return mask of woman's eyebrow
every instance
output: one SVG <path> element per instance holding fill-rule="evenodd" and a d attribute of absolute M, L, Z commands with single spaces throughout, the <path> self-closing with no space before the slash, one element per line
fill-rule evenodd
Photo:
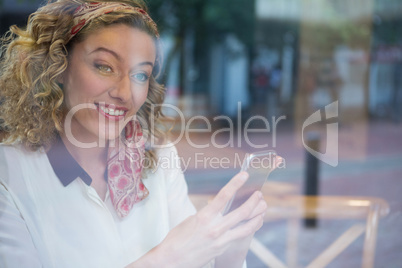
<path fill-rule="evenodd" d="M 152 67 L 155 65 L 151 62 L 147 61 L 146 62 L 142 62 L 137 65 L 139 66 L 150 65 Z"/>
<path fill-rule="evenodd" d="M 99 47 L 89 53 L 90 54 L 98 52 L 105 52 L 109 53 L 114 56 L 117 60 L 121 61 L 122 60 L 121 56 L 114 51 L 106 48 L 104 47 Z M 145 61 L 138 64 L 136 65 L 139 66 L 150 65 L 152 68 L 154 65 L 153 63 L 149 61 Z"/>
<path fill-rule="evenodd" d="M 120 62 L 121 58 L 115 51 L 108 49 L 104 47 L 99 47 L 89 53 L 90 54 L 97 52 L 106 52 L 111 54 L 117 59 L 118 59 Z"/>

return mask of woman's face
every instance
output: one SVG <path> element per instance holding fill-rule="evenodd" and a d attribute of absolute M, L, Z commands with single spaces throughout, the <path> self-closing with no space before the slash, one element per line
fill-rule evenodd
<path fill-rule="evenodd" d="M 144 32 L 132 27 L 123 24 L 119 24 L 100 29 L 88 35 L 85 40 L 72 46 L 69 56 L 68 67 L 63 75 L 62 80 L 66 105 L 69 111 L 65 121 L 66 134 L 70 128 L 75 140 L 81 142 L 98 141 L 108 139 L 113 139 L 119 136 L 126 123 L 134 116 L 146 100 L 149 86 L 149 79 L 152 73 L 156 55 L 155 45 L 151 36 Z"/>

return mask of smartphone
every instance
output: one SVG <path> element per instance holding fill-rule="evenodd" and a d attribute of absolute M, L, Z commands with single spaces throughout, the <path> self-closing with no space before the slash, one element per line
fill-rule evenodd
<path fill-rule="evenodd" d="M 277 156 L 276 152 L 272 150 L 267 151 L 263 151 L 257 152 L 251 154 L 247 154 L 242 165 L 241 171 L 246 171 L 249 175 L 248 179 L 241 188 L 237 191 L 233 197 L 227 204 L 225 208 L 222 213 L 224 215 L 234 210 L 240 206 L 256 191 L 260 190 L 267 179 L 269 175 L 275 167 L 276 156 Z"/>

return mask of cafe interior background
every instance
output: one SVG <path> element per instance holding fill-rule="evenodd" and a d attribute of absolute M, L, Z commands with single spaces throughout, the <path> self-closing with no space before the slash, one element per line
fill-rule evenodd
<path fill-rule="evenodd" d="M 170 119 L 166 121 L 179 153 L 192 200 L 199 209 L 240 169 L 237 163 L 248 153 L 258 150 L 274 150 L 285 159 L 285 166 L 272 172 L 263 188 L 263 192 L 268 204 L 264 225 L 256 234 L 247 257 L 248 267 L 402 267 L 402 150 L 402 0 L 147 0 L 151 15 L 160 27 L 164 56 L 164 69 L 159 81 L 167 86 L 164 112 Z M 0 5 L 0 31 L 3 35 L 11 24 L 24 25 L 28 15 L 39 7 L 42 2 L 34 0 L 1 0 Z M 229 159 L 225 167 L 207 161 Z"/>

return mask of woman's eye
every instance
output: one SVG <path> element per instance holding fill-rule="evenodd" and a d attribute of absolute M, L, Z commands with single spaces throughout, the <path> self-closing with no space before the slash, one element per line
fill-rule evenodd
<path fill-rule="evenodd" d="M 107 65 L 101 64 L 95 64 L 95 67 L 100 71 L 106 73 L 111 73 L 113 71 L 111 67 Z"/>
<path fill-rule="evenodd" d="M 133 73 L 132 78 L 140 82 L 146 82 L 149 78 L 149 76 L 144 73 L 136 73 L 138 74 L 134 74 Z"/>

